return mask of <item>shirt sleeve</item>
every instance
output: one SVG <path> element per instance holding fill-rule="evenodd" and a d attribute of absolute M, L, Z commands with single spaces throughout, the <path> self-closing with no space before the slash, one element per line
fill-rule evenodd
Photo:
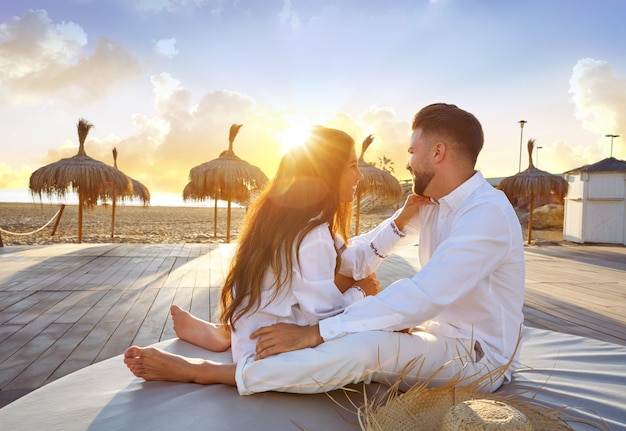
<path fill-rule="evenodd" d="M 334 242 L 327 225 L 325 224 L 307 234 L 301 244 L 299 251 L 299 261 L 294 261 L 294 272 L 292 282 L 292 291 L 301 310 L 309 316 L 315 324 L 319 318 L 331 316 L 337 314 L 347 306 L 364 297 L 357 289 L 351 288 L 342 294 L 335 284 L 336 251 L 334 246 Z"/>
<path fill-rule="evenodd" d="M 368 233 L 352 238 L 347 246 L 343 250 L 341 256 L 341 266 L 339 272 L 343 275 L 351 277 L 356 280 L 362 279 L 375 272 L 383 260 L 400 240 L 405 237 L 405 233 L 398 228 L 393 221 L 400 210 L 398 210 L 393 216 L 385 220 Z"/>
<path fill-rule="evenodd" d="M 487 205 L 479 205 L 470 209 L 455 222 L 450 235 L 437 247 L 430 260 L 413 278 L 398 280 L 377 295 L 368 297 L 350 306 L 341 314 L 319 322 L 320 334 L 326 341 L 349 333 L 371 330 L 398 330 L 419 325 L 436 316 L 449 305 L 472 290 L 479 280 L 488 277 L 504 258 L 510 249 L 511 236 L 505 216 L 498 207 Z"/>

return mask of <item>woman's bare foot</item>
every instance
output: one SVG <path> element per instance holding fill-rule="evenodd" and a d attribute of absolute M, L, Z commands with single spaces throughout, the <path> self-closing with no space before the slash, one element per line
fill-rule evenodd
<path fill-rule="evenodd" d="M 179 339 L 211 351 L 219 352 L 227 350 L 230 346 L 230 332 L 222 326 L 197 318 L 190 313 L 182 309 L 176 305 L 172 305 L 170 311 L 174 325 L 174 330 Z"/>
<path fill-rule="evenodd" d="M 124 352 L 124 363 L 135 376 L 150 381 L 163 381 L 208 384 L 221 383 L 236 386 L 235 377 L 236 364 L 232 363 L 223 364 L 196 358 L 188 358 L 163 351 L 152 347 L 142 348 L 135 346 L 131 346 Z"/>

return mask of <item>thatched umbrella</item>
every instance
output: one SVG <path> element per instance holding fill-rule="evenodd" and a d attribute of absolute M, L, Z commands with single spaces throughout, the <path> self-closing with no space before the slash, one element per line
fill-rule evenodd
<path fill-rule="evenodd" d="M 361 206 L 361 199 L 365 196 L 374 196 L 378 201 L 380 205 L 386 205 L 398 201 L 402 195 L 402 189 L 398 180 L 388 172 L 364 161 L 364 154 L 375 138 L 370 134 L 363 141 L 360 155 L 358 159 L 358 166 L 364 177 L 357 187 L 356 196 L 356 208 L 355 235 L 359 234 L 359 226 Z"/>
<path fill-rule="evenodd" d="M 183 193 L 183 199 L 184 201 L 191 200 L 195 200 L 199 201 L 203 199 L 196 191 L 193 183 L 189 182 L 184 188 Z"/>
<path fill-rule="evenodd" d="M 202 164 L 191 169 L 189 175 L 189 182 L 183 192 L 183 199 L 201 200 L 214 199 L 214 236 L 217 236 L 217 200 L 227 201 L 227 224 L 226 243 L 230 242 L 231 201 L 246 206 L 255 192 L 263 188 L 268 181 L 267 176 L 257 167 L 239 158 L 233 151 L 233 143 L 242 125 L 234 124 L 230 127 L 229 138 L 229 148 L 221 153 L 218 158 Z"/>
<path fill-rule="evenodd" d="M 131 183 L 131 189 L 126 194 L 117 196 L 115 192 L 113 192 L 112 205 L 112 215 L 111 234 L 111 238 L 114 238 L 115 222 L 116 204 L 118 197 L 123 200 L 136 198 L 143 202 L 144 206 L 148 205 L 150 201 L 150 193 L 147 187 L 140 182 L 132 178 L 128 177 L 128 178 Z M 117 161 L 117 151 L 114 147 L 112 151 L 114 162 L 114 167 L 118 170 Z"/>
<path fill-rule="evenodd" d="M 78 211 L 78 243 L 82 243 L 82 229 L 83 207 L 92 208 L 97 204 L 98 199 L 104 200 L 112 197 L 112 193 L 123 194 L 130 188 L 130 183 L 125 175 L 113 167 L 87 156 L 84 149 L 84 143 L 89 130 L 94 126 L 85 119 L 79 119 L 77 125 L 79 140 L 79 149 L 77 155 L 70 158 L 63 159 L 38 169 L 30 176 L 29 187 L 32 194 L 37 194 L 41 198 L 43 193 L 62 197 L 70 190 L 78 193 L 79 198 Z"/>
<path fill-rule="evenodd" d="M 529 166 L 526 170 L 507 178 L 503 179 L 497 187 L 504 192 L 510 200 L 521 197 L 529 200 L 528 244 L 531 244 L 532 227 L 534 203 L 534 198 L 548 198 L 552 195 L 556 195 L 557 199 L 562 199 L 567 193 L 569 184 L 563 177 L 540 170 L 533 165 L 532 154 L 534 146 L 534 139 L 528 141 Z"/>

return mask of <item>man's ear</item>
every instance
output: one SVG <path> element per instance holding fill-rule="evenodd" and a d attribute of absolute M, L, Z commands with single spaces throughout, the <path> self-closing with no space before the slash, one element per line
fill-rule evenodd
<path fill-rule="evenodd" d="M 433 150 L 433 161 L 436 162 L 442 162 L 445 157 L 447 150 L 446 144 L 442 142 L 438 142 L 434 145 Z"/>

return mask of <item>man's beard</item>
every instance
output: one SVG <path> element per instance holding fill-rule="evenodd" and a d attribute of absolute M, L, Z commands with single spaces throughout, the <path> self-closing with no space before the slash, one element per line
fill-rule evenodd
<path fill-rule="evenodd" d="M 418 173 L 414 170 L 412 170 L 413 176 L 413 192 L 418 195 L 424 196 L 425 189 L 426 189 L 432 180 L 434 176 L 433 170 L 426 169 Z"/>

